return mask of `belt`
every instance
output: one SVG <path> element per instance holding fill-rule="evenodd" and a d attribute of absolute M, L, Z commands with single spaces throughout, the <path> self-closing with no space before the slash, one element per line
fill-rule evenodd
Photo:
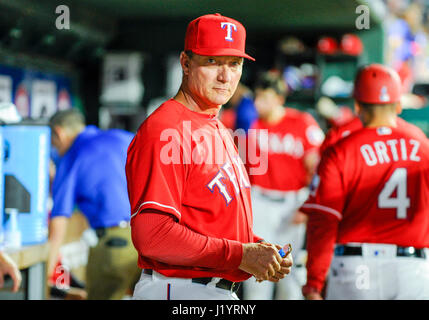
<path fill-rule="evenodd" d="M 403 247 L 397 246 L 396 255 L 396 256 L 401 257 L 413 257 L 426 259 L 426 255 L 424 249 L 420 249 L 412 247 Z M 337 245 L 334 252 L 336 256 L 362 256 L 362 247 L 358 246 Z"/>
<path fill-rule="evenodd" d="M 237 292 L 239 288 L 241 283 L 239 282 L 233 282 L 222 278 L 217 282 L 215 286 L 218 288 L 230 291 L 235 293 Z M 193 283 L 197 283 L 205 285 L 213 281 L 213 277 L 203 277 L 199 278 L 193 278 L 191 279 Z M 144 269 L 143 272 L 148 275 L 152 275 L 154 270 L 150 269 Z"/>

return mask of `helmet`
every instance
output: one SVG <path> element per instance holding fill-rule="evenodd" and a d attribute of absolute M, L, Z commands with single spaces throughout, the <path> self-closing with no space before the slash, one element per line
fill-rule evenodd
<path fill-rule="evenodd" d="M 354 99 L 360 102 L 371 104 L 386 104 L 398 102 L 400 101 L 401 93 L 402 91 L 400 78 L 396 71 L 386 66 L 379 64 L 371 64 L 361 68 L 357 73 L 354 84 L 354 91 L 353 95 Z"/>
<path fill-rule="evenodd" d="M 327 36 L 320 38 L 317 43 L 317 49 L 319 53 L 326 54 L 330 55 L 336 53 L 336 52 L 338 49 L 338 44 L 336 40 L 332 37 L 325 37 Z"/>
<path fill-rule="evenodd" d="M 357 35 L 353 34 L 346 34 L 342 36 L 340 44 L 340 48 L 343 53 L 350 55 L 357 56 L 361 54 L 363 50 L 363 45 L 361 40 Z"/>

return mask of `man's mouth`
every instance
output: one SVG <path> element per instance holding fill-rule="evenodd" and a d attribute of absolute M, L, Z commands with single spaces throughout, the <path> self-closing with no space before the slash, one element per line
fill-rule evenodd
<path fill-rule="evenodd" d="M 227 92 L 229 92 L 229 89 L 227 88 L 219 88 L 218 87 L 214 88 L 216 91 Z"/>

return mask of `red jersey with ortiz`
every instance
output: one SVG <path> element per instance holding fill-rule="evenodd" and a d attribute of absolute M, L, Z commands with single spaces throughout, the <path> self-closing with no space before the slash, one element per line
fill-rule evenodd
<path fill-rule="evenodd" d="M 308 253 L 307 270 L 307 284 L 321 290 L 332 259 L 335 244 L 358 243 L 370 243 L 393 244 L 420 248 L 429 247 L 429 168 L 429 149 L 428 140 L 419 133 L 403 128 L 378 127 L 360 129 L 329 148 L 324 152 L 316 174 L 310 187 L 310 197 L 300 209 L 309 215 L 307 226 L 307 249 Z"/>
<path fill-rule="evenodd" d="M 335 239 L 337 243 L 359 242 L 396 244 L 402 246 L 429 247 L 429 193 L 429 149 L 428 140 L 422 135 L 420 130 L 411 130 L 412 126 L 403 126 L 393 127 L 364 128 L 343 139 L 324 153 L 317 174 L 313 180 L 310 197 L 301 209 L 309 213 L 316 211 L 336 217 L 339 221 L 338 232 Z"/>

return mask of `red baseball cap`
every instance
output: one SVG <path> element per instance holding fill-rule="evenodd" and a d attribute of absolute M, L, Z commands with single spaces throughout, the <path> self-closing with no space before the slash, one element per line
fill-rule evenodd
<path fill-rule="evenodd" d="M 324 36 L 319 39 L 317 43 L 317 48 L 318 52 L 324 54 L 331 55 L 337 52 L 338 48 L 338 44 L 336 39 L 332 37 L 326 36 Z"/>
<path fill-rule="evenodd" d="M 354 82 L 354 93 L 353 95 L 355 99 L 360 102 L 372 104 L 386 104 L 398 102 L 400 101 L 402 91 L 400 78 L 396 71 L 389 67 L 379 64 L 370 64 L 359 69 Z"/>
<path fill-rule="evenodd" d="M 245 47 L 246 31 L 243 25 L 236 20 L 217 14 L 212 14 L 204 15 L 190 22 L 187 28 L 185 39 L 185 43 L 184 50 L 187 51 L 189 50 L 199 55 L 214 56 L 237 56 L 246 58 L 255 61 L 255 59 L 245 53 Z"/>
<path fill-rule="evenodd" d="M 357 56 L 361 54 L 363 50 L 363 44 L 361 40 L 357 35 L 353 34 L 346 34 L 342 36 L 342 37 L 340 45 L 342 51 L 346 54 Z"/>

